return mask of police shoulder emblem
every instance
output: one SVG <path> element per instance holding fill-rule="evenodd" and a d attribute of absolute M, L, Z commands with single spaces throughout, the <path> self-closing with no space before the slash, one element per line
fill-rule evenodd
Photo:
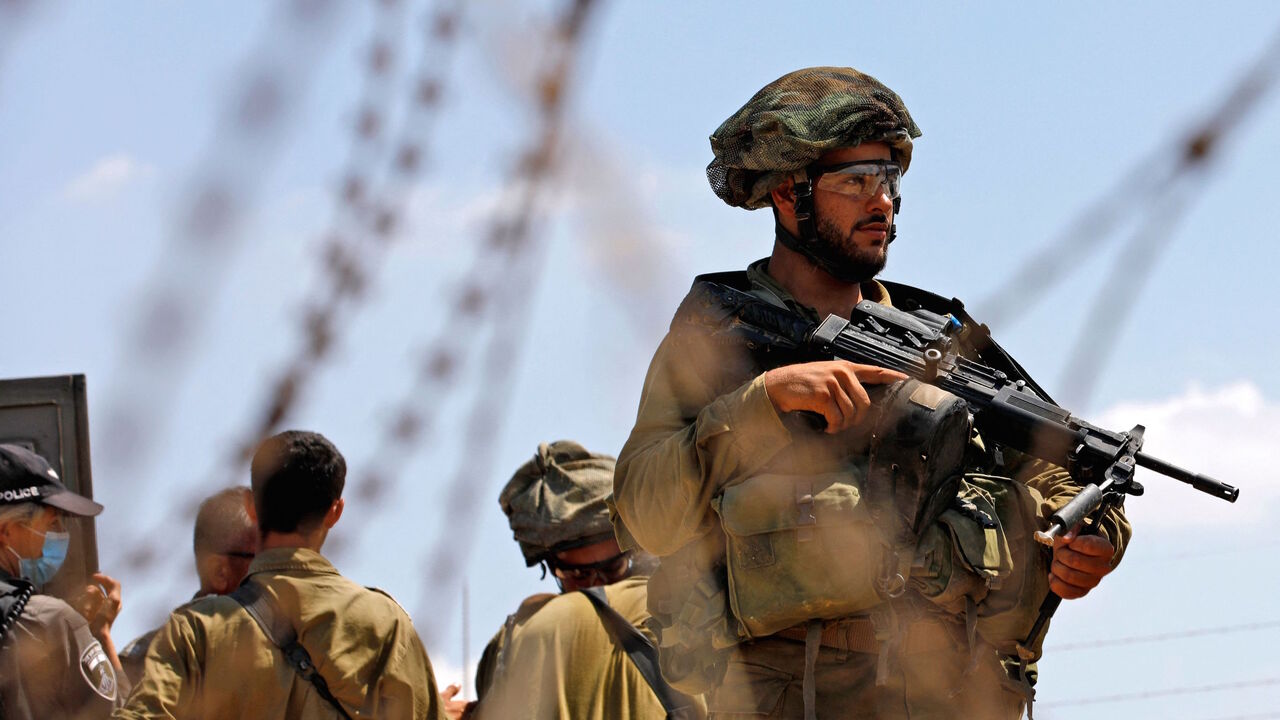
<path fill-rule="evenodd" d="M 115 672 L 100 644 L 95 641 L 82 652 L 79 663 L 81 673 L 87 683 L 96 693 L 109 701 L 115 701 L 117 693 L 117 681 Z"/>

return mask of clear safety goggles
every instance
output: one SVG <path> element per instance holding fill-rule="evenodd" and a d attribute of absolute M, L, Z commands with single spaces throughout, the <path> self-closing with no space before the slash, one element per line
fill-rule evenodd
<path fill-rule="evenodd" d="M 899 198 L 902 169 L 898 163 L 889 161 L 856 161 L 837 165 L 813 167 L 810 171 L 811 176 L 816 176 L 815 187 L 828 191 L 854 197 L 870 197 L 883 190 L 891 200 Z"/>

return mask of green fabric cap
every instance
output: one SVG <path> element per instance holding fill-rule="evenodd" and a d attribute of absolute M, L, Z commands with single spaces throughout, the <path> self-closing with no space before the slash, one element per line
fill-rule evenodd
<path fill-rule="evenodd" d="M 707 177 L 716 195 L 730 205 L 754 209 L 770 206 L 769 192 L 796 171 L 805 168 L 829 150 L 872 142 L 888 142 L 905 173 L 911 159 L 912 139 L 922 135 L 899 96 L 872 77 L 851 68 L 817 67 L 794 71 L 765 86 L 709 137 L 715 158 L 707 167 Z"/>
<path fill-rule="evenodd" d="M 606 500 L 612 491 L 615 459 L 609 456 L 591 453 L 576 442 L 564 440 L 540 444 L 534 458 L 520 467 L 501 492 L 499 502 L 529 566 L 535 565 L 552 552 L 588 544 L 614 537 Z"/>

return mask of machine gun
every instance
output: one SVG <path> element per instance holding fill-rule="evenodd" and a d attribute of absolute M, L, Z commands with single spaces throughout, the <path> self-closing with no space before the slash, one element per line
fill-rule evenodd
<path fill-rule="evenodd" d="M 1084 486 L 1078 495 L 1050 518 L 1050 527 L 1036 536 L 1046 546 L 1104 505 L 1121 501 L 1124 495 L 1141 495 L 1145 488 L 1133 478 L 1136 467 L 1143 467 L 1188 484 L 1200 491 L 1233 503 L 1238 498 L 1238 488 L 1178 467 L 1142 452 L 1144 426 L 1138 425 L 1126 432 L 1112 432 L 1084 421 L 1047 399 L 1026 379 L 1013 379 L 1005 372 L 960 355 L 957 340 L 966 327 L 954 315 L 941 315 L 922 309 L 909 312 L 865 300 L 855 306 L 848 321 L 833 314 L 816 324 L 793 312 L 726 285 L 705 281 L 695 284 L 682 309 L 694 322 L 744 338 L 750 346 L 759 346 L 889 368 L 944 389 L 968 402 L 983 438 L 1066 468 Z"/>

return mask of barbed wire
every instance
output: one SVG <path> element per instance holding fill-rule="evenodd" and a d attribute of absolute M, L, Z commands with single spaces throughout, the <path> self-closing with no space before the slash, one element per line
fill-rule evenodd
<path fill-rule="evenodd" d="M 292 0 L 280 4 L 245 61 L 245 77 L 222 106 L 212 137 L 186 183 L 188 187 L 171 220 L 167 241 L 143 288 L 139 308 L 125 332 L 120 356 L 110 382 L 101 421 L 96 422 L 102 440 L 94 443 L 101 476 L 119 479 L 142 476 L 163 434 L 196 337 L 207 320 L 209 302 L 221 286 L 230 260 L 240 244 L 240 224 L 253 207 L 256 194 L 280 149 L 282 139 L 322 53 L 332 45 L 327 40 L 344 4 L 339 0 Z M 125 560 L 138 567 L 150 564 L 152 544 L 143 536 Z"/>
<path fill-rule="evenodd" d="M 1006 326 L 1025 314 L 1071 274 L 1063 269 L 1078 267 L 1076 259 L 1086 257 L 1112 238 L 1114 230 L 1125 220 L 1142 214 L 1140 209 L 1155 205 L 1188 175 L 1207 168 L 1225 142 L 1257 108 L 1261 99 L 1272 86 L 1280 64 L 1280 33 L 1279 29 L 1259 58 L 1244 72 L 1231 89 L 1189 136 L 1181 136 L 1161 146 L 1138 162 L 1094 202 L 1078 213 L 1065 229 L 1022 264 L 1003 285 L 977 304 L 978 316 L 993 327 Z"/>
<path fill-rule="evenodd" d="M 1176 239 L 1175 229 L 1207 184 L 1216 150 L 1256 107 L 1280 74 L 1280 30 L 1266 51 L 1244 75 L 1204 124 L 1185 142 L 1177 165 L 1170 176 L 1162 181 L 1160 190 L 1145 205 L 1141 224 L 1114 261 L 1100 292 L 1096 293 L 1079 336 L 1066 364 L 1062 380 L 1062 394 L 1070 407 L 1087 407 L 1107 363 L 1114 354 L 1117 343 L 1135 304 L 1159 260 Z"/>
<path fill-rule="evenodd" d="M 395 468 L 402 467 L 410 454 L 423 448 L 424 441 L 435 425 L 432 413 L 455 384 L 465 351 L 480 335 L 488 318 L 510 316 L 527 303 L 514 303 L 515 308 L 496 303 L 499 296 L 512 297 L 513 284 L 527 281 L 530 265 L 521 261 L 535 241 L 529 241 L 529 229 L 542 202 L 543 186 L 554 168 L 561 132 L 561 120 L 580 37 L 592 0 L 571 0 L 571 5 L 552 31 L 551 59 L 536 78 L 538 125 L 528 149 L 520 153 L 501 196 L 513 199 L 499 204 L 478 249 L 443 314 L 446 320 L 433 339 L 416 350 L 415 376 L 386 415 L 388 419 L 365 471 L 357 474 L 357 491 L 365 501 L 376 501 L 391 483 Z"/>
<path fill-rule="evenodd" d="M 371 163 L 350 162 L 335 201 L 336 221 L 320 240 L 317 256 L 322 259 L 324 273 L 320 286 L 306 305 L 300 325 L 302 340 L 270 385 L 272 389 L 248 431 L 234 445 L 228 464 L 234 469 L 244 467 L 258 441 L 278 428 L 296 405 L 341 340 L 343 326 L 368 296 L 368 285 L 396 238 L 412 192 L 425 163 L 429 137 L 442 106 L 445 84 L 457 42 L 463 4 L 461 0 L 444 0 L 424 15 L 425 48 L 412 81 L 409 106 L 396 139 L 394 153 L 378 178 Z M 358 138 L 381 137 L 388 114 L 365 102 L 355 131 Z"/>
<path fill-rule="evenodd" d="M 1250 689 L 1280 685 L 1280 676 L 1250 680 L 1228 682 L 1187 687 L 1180 687 L 1122 693 L 1084 698 L 1065 700 L 1037 702 L 1037 708 L 1055 708 L 1101 704 L 1168 697 L 1203 694 L 1229 690 Z"/>
<path fill-rule="evenodd" d="M 1045 653 L 1059 653 L 1098 649 L 1117 646 L 1152 643 L 1254 631 L 1280 628 L 1280 620 L 1275 620 L 1223 626 L 1176 631 L 1144 635 L 1139 635 L 1117 638 L 1107 638 L 1090 641 L 1069 643 L 1047 646 Z"/>
<path fill-rule="evenodd" d="M 341 322 L 348 321 L 367 296 L 369 281 L 393 241 L 426 154 L 426 148 L 443 104 L 444 87 L 458 39 L 462 0 L 443 0 L 422 13 L 423 48 L 409 81 L 406 108 L 393 138 L 390 132 L 397 57 L 407 55 L 400 41 L 409 0 L 379 0 L 378 14 L 363 62 L 366 69 L 351 131 L 351 145 L 332 198 L 332 221 L 315 242 L 321 273 L 299 315 L 299 345 L 268 387 L 272 388 L 247 431 L 231 444 L 225 460 L 213 468 L 214 479 L 189 492 L 184 504 L 194 509 L 209 487 L 226 486 L 235 475 L 242 474 L 258 441 L 278 428 L 300 399 L 341 339 Z M 341 555 L 343 535 L 333 537 L 328 552 Z"/>
<path fill-rule="evenodd" d="M 544 61 L 536 75 L 536 131 L 508 177 L 503 196 L 513 200 L 500 203 L 469 266 L 445 312 L 445 323 L 432 340 L 418 350 L 415 376 L 393 408 L 365 471 L 355 475 L 354 491 L 366 502 L 378 502 L 412 452 L 422 449 L 425 437 L 435 425 L 431 413 L 454 383 L 465 349 L 478 340 L 487 326 L 490 330 L 480 366 L 483 379 L 463 432 L 463 447 L 457 472 L 445 491 L 439 534 L 425 562 L 423 612 L 420 617 L 443 617 L 452 600 L 454 580 L 452 568 L 470 544 L 457 536 L 472 530 L 480 484 L 473 479 L 489 475 L 492 453 L 489 448 L 506 414 L 501 412 L 514 381 L 513 364 L 523 344 L 530 304 L 526 301 L 537 278 L 546 244 L 529 233 L 550 191 L 547 185 L 557 165 L 564 112 L 593 0 L 571 0 L 552 30 Z M 429 622 L 419 627 L 430 646 L 439 630 Z"/>

